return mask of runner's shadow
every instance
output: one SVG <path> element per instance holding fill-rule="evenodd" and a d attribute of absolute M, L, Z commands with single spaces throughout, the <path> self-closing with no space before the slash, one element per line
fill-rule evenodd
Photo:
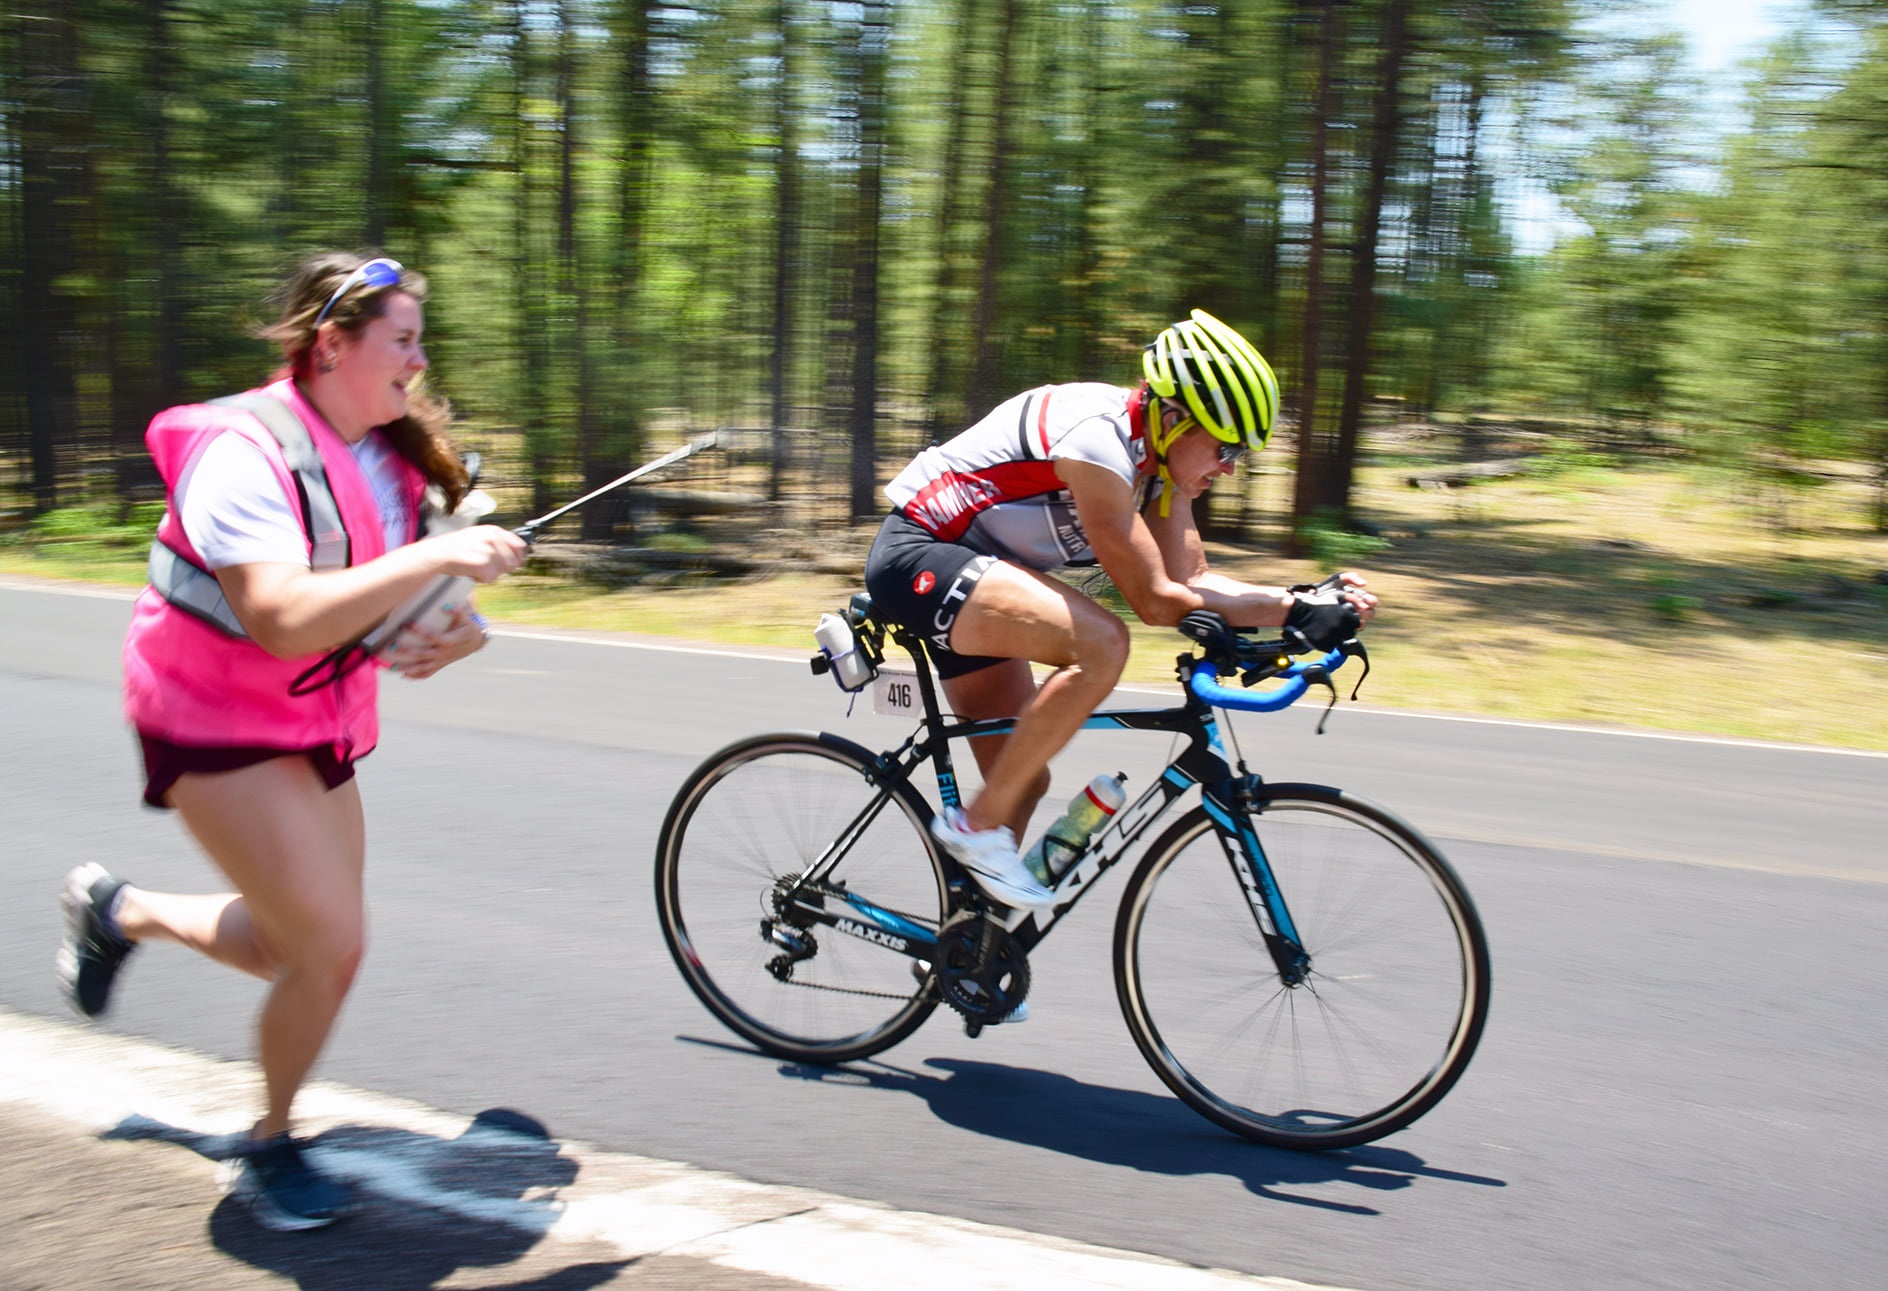
<path fill-rule="evenodd" d="M 257 1224 L 242 1201 L 225 1196 L 208 1218 L 211 1239 L 222 1252 L 293 1280 L 306 1291 L 351 1291 L 363 1287 L 410 1291 L 432 1288 L 463 1269 L 497 1269 L 519 1261 L 540 1242 L 562 1211 L 552 1192 L 574 1182 L 579 1168 L 532 1118 L 497 1108 L 481 1114 L 456 1140 L 382 1127 L 349 1125 L 332 1128 L 308 1141 L 310 1161 L 363 1192 L 362 1211 L 325 1230 L 278 1234 Z M 204 1134 L 133 1115 L 100 1135 L 102 1139 L 171 1141 L 218 1162 L 229 1158 L 241 1136 Z M 585 1291 L 613 1280 L 633 1259 L 563 1266 L 521 1282 L 480 1284 L 520 1291 Z"/>
<path fill-rule="evenodd" d="M 1219 1130 L 1173 1098 L 1159 1094 L 1087 1084 L 1053 1072 L 961 1059 L 931 1058 L 923 1064 L 945 1074 L 906 1070 L 876 1061 L 831 1068 L 789 1063 L 781 1065 L 781 1075 L 811 1081 L 859 1084 L 921 1097 L 940 1120 L 967 1131 L 1109 1165 L 1174 1176 L 1222 1174 L 1238 1180 L 1255 1195 L 1283 1202 L 1353 1214 L 1380 1214 L 1372 1206 L 1308 1196 L 1287 1189 L 1335 1183 L 1373 1191 L 1402 1190 L 1422 1178 L 1497 1187 L 1506 1186 L 1503 1180 L 1434 1168 L 1409 1151 L 1375 1145 L 1325 1153 L 1303 1153 L 1262 1147 Z"/>

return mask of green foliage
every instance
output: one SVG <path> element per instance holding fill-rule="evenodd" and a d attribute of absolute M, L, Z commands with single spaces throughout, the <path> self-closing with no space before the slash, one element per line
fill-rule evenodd
<path fill-rule="evenodd" d="M 80 543 L 124 547 L 148 547 L 165 507 L 162 502 L 134 504 L 128 507 L 95 504 L 55 509 L 41 514 L 34 519 L 28 531 L 32 542 L 67 544 Z"/>
<path fill-rule="evenodd" d="M 1687 622 L 1693 620 L 1703 608 L 1703 601 L 1696 597 L 1677 593 L 1659 593 L 1652 598 L 1651 607 L 1655 616 L 1670 622 Z"/>
<path fill-rule="evenodd" d="M 1344 528 L 1329 512 L 1322 512 L 1300 527 L 1299 534 L 1306 555 L 1323 568 L 1334 570 L 1348 569 L 1389 548 L 1393 544 L 1381 537 Z"/>
<path fill-rule="evenodd" d="M 1368 207 L 1387 0 L 1337 7 L 1323 158 L 1311 156 L 1325 5 L 1162 1 L 931 0 L 839 6 L 805 0 L 297 3 L 79 2 L 47 22 L 0 16 L 0 143 L 21 181 L 0 186 L 0 233 L 18 253 L 0 260 L 0 483 L 40 510 L 92 492 L 91 471 L 137 459 L 136 429 L 155 407 L 252 385 L 276 359 L 248 336 L 285 264 L 310 247 L 380 245 L 432 277 L 427 336 L 437 385 L 470 420 L 526 431 L 520 481 L 540 501 L 641 458 L 646 435 L 773 422 L 828 435 L 862 424 L 888 457 L 983 410 L 977 403 L 1047 380 L 1133 380 L 1143 341 L 1185 307 L 1203 305 L 1245 329 L 1273 358 L 1295 416 L 1309 306 L 1323 312 L 1319 419 L 1329 422 L 1364 276 L 1353 261 Z M 1768 55 L 1744 103 L 1746 124 L 1714 140 L 1673 37 L 1593 35 L 1567 0 L 1496 0 L 1473 7 L 1398 0 L 1409 31 L 1374 281 L 1367 395 L 1414 417 L 1475 411 L 1548 414 L 1584 429 L 1546 464 L 1560 474 L 1670 445 L 1751 476 L 1882 461 L 1888 396 L 1888 25 L 1880 5 L 1826 4 Z M 808 454 L 799 488 L 828 497 L 845 490 L 850 443 Z M 1551 193 L 1561 229 L 1551 248 L 1517 240 L 1516 201 Z M 1327 247 L 1315 302 L 1307 253 L 1316 231 Z M 1310 229 L 1313 174 L 1323 174 L 1324 229 Z"/>

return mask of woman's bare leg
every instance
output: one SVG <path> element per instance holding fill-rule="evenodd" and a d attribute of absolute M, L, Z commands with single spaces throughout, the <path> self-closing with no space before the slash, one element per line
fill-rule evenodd
<path fill-rule="evenodd" d="M 243 898 L 235 893 L 205 894 L 182 894 L 151 892 L 127 884 L 117 907 L 116 924 L 126 938 L 135 942 L 159 940 L 180 943 L 221 963 L 272 981 L 277 965 L 273 954 L 256 933 Z"/>
<path fill-rule="evenodd" d="M 161 933 L 254 972 L 264 965 L 273 982 L 260 1017 L 260 1058 L 266 1088 L 267 1108 L 252 1133 L 261 1139 L 288 1131 L 293 1100 L 322 1049 L 357 972 L 364 948 L 364 826 L 357 785 L 352 780 L 330 791 L 305 757 L 282 757 L 230 772 L 185 775 L 169 797 L 202 847 L 241 892 L 241 901 L 134 894 L 124 903 L 132 912 L 125 931 L 136 937 L 140 916 Z"/>

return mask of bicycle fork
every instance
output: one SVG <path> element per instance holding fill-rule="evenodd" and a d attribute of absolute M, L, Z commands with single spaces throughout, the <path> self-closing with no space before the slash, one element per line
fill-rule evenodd
<path fill-rule="evenodd" d="M 1303 986 L 1311 971 L 1311 956 L 1304 947 L 1251 818 L 1261 810 L 1254 791 L 1255 777 L 1245 776 L 1203 786 L 1203 805 L 1244 893 L 1260 933 L 1284 984 L 1289 987 Z"/>

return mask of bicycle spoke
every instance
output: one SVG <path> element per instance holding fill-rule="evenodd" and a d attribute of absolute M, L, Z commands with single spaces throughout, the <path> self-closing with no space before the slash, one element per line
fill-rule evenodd
<path fill-rule="evenodd" d="M 1327 790 L 1272 786 L 1252 823 L 1311 963 L 1304 983 L 1288 988 L 1277 972 L 1220 837 L 1203 811 L 1191 814 L 1153 846 L 1124 896 L 1115 952 L 1123 1006 L 1142 1051 L 1170 1088 L 1213 1120 L 1257 1140 L 1295 1147 L 1328 1147 L 1366 1141 L 1405 1125 L 1438 1100 L 1467 1064 L 1486 1008 L 1487 965 L 1479 924 L 1446 863 L 1401 824 Z"/>
<path fill-rule="evenodd" d="M 840 742 L 779 735 L 746 741 L 709 760 L 684 789 L 658 847 L 658 900 L 665 936 L 689 986 L 724 1023 L 768 1051 L 811 1061 L 839 1061 L 875 1052 L 908 1034 L 933 1008 L 912 956 L 840 929 L 802 908 L 805 902 L 857 927 L 871 927 L 871 916 L 846 902 L 840 888 L 801 880 L 845 836 L 853 845 L 831 867 L 830 879 L 878 907 L 928 929 L 941 925 L 946 897 L 941 875 L 924 841 L 919 803 L 908 790 L 884 800 L 864 773 L 870 759 Z"/>

